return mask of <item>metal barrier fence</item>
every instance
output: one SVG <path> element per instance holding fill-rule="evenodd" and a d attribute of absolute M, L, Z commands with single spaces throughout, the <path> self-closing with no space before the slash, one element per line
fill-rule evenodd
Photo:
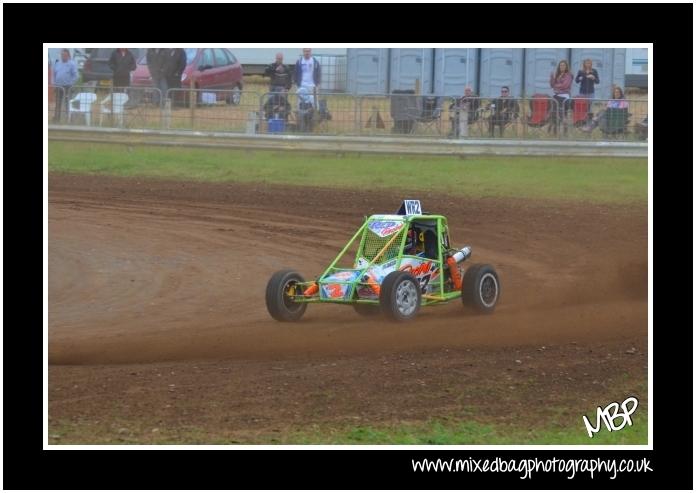
<path fill-rule="evenodd" d="M 246 132 L 250 112 L 258 111 L 259 94 L 255 92 L 247 92 L 236 89 L 232 90 L 170 89 L 166 93 L 167 103 L 164 107 L 163 128 L 179 130 L 195 130 L 235 132 L 235 133 Z"/>
<path fill-rule="evenodd" d="M 104 87 L 89 85 L 65 87 L 49 86 L 55 90 L 53 102 L 49 101 L 49 111 L 52 123 L 64 123 L 72 125 L 101 126 L 142 129 L 153 128 L 162 128 L 161 93 L 159 89 L 151 87 Z"/>
<path fill-rule="evenodd" d="M 308 134 L 338 136 L 409 136 L 461 139 L 612 140 L 638 141 L 647 139 L 648 100 L 591 100 L 575 97 L 564 101 L 548 96 L 536 96 L 529 98 L 458 98 L 427 95 L 399 94 L 352 95 L 341 93 L 325 93 L 301 95 L 296 92 L 282 93 L 264 93 L 237 90 L 169 89 L 163 100 L 160 90 L 151 87 L 97 88 L 90 86 L 74 86 L 68 89 L 52 86 L 54 96 L 48 106 L 55 123 L 63 123 L 147 129 L 195 130 L 254 134 Z"/>

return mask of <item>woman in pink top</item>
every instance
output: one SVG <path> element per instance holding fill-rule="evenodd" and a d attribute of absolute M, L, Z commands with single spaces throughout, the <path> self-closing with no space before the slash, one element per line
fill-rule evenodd
<path fill-rule="evenodd" d="M 570 92 L 573 78 L 569 70 L 569 66 L 567 60 L 562 60 L 558 63 L 556 71 L 550 74 L 550 86 L 553 90 L 554 94 L 553 98 L 556 100 L 558 107 L 558 116 L 552 121 L 551 130 L 556 134 L 559 121 L 564 121 L 566 116 L 570 99 Z"/>

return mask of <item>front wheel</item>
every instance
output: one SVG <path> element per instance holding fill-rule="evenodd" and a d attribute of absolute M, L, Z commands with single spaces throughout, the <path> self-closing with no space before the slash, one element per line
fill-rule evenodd
<path fill-rule="evenodd" d="M 491 265 L 485 264 L 474 264 L 466 270 L 462 283 L 462 301 L 465 306 L 469 306 L 484 314 L 489 314 L 493 312 L 500 296 L 500 282 L 497 274 L 495 270 Z"/>
<path fill-rule="evenodd" d="M 270 279 L 267 285 L 266 294 L 266 304 L 269 314 L 275 319 L 282 322 L 291 322 L 298 321 L 307 309 L 306 303 L 299 303 L 294 301 L 294 296 L 302 294 L 302 288 L 300 284 L 306 281 L 297 273 L 291 270 L 283 270 L 275 273 Z"/>
<path fill-rule="evenodd" d="M 397 322 L 402 322 L 410 320 L 416 317 L 421 305 L 421 291 L 419 283 L 414 276 L 409 273 L 402 271 L 394 271 L 387 275 L 383 280 L 380 291 L 380 305 L 385 315 L 390 319 Z"/>

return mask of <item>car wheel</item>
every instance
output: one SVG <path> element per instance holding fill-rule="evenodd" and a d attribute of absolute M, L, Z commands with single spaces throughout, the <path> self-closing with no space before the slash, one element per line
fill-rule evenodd
<path fill-rule="evenodd" d="M 380 315 L 382 311 L 380 306 L 376 304 L 368 304 L 356 303 L 352 305 L 352 306 L 356 313 L 362 316 L 367 317 L 372 317 Z"/>
<path fill-rule="evenodd" d="M 275 319 L 282 322 L 291 322 L 298 321 L 303 315 L 307 307 L 306 303 L 297 303 L 292 298 L 297 294 L 302 294 L 302 288 L 297 284 L 305 282 L 303 278 L 297 273 L 291 270 L 285 270 L 274 273 L 267 284 L 266 293 L 266 304 L 269 314 Z"/>
<path fill-rule="evenodd" d="M 462 283 L 462 301 L 464 305 L 474 308 L 481 313 L 488 314 L 492 314 L 500 298 L 500 283 L 498 275 L 493 267 L 487 264 L 474 264 L 466 270 Z"/>
<path fill-rule="evenodd" d="M 421 301 L 421 292 L 419 284 L 415 277 L 409 273 L 401 271 L 394 271 L 387 275 L 383 280 L 380 291 L 380 305 L 383 312 L 389 319 L 398 322 L 403 322 L 415 318 L 420 309 Z"/>

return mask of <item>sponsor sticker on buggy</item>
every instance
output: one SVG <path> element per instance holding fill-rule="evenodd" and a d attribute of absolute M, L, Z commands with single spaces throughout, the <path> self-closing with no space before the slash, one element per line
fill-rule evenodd
<path fill-rule="evenodd" d="M 413 275 L 419 281 L 423 293 L 427 292 L 429 283 L 437 278 L 440 274 L 439 263 L 429 260 L 421 260 L 410 258 L 403 260 L 399 270 L 407 272 Z"/>
<path fill-rule="evenodd" d="M 347 284 L 325 284 L 321 286 L 321 298 L 338 299 L 347 299 L 350 292 L 351 285 Z"/>
<path fill-rule="evenodd" d="M 347 270 L 345 271 L 340 271 L 330 275 L 324 278 L 324 281 L 332 281 L 351 282 L 357 278 L 359 274 L 359 271 L 351 270 Z"/>
<path fill-rule="evenodd" d="M 403 225 L 403 222 L 397 221 L 374 221 L 368 224 L 369 230 L 381 237 L 386 237 L 391 235 L 398 231 Z"/>

